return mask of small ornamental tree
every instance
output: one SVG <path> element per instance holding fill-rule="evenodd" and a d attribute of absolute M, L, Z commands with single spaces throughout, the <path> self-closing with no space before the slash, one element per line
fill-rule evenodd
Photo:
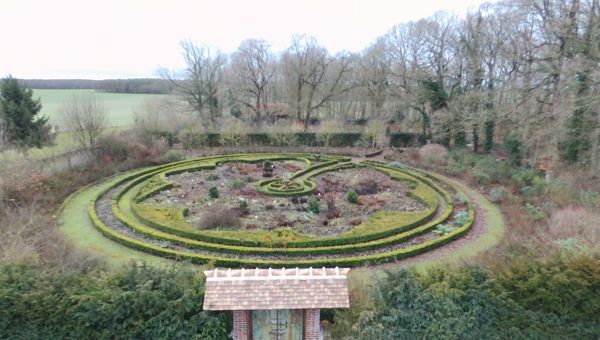
<path fill-rule="evenodd" d="M 208 195 L 209 193 L 209 198 L 213 199 L 217 199 L 219 196 L 219 192 L 217 187 L 211 187 L 209 190 Z"/>
<path fill-rule="evenodd" d="M 45 144 L 51 143 L 50 134 L 50 129 L 47 117 L 38 116 L 42 107 L 40 99 L 33 99 L 33 91 L 28 88 L 20 86 L 15 78 L 9 76 L 3 80 L 0 89 L 0 105 L 2 108 L 2 120 L 3 124 L 1 126 L 4 130 L 2 134 L 8 143 L 20 147 L 36 147 L 40 148 Z"/>
<path fill-rule="evenodd" d="M 310 197 L 307 202 L 308 210 L 313 213 L 317 215 L 320 211 L 320 207 L 319 203 L 316 198 L 312 197 Z"/>
<path fill-rule="evenodd" d="M 348 202 L 355 204 L 358 202 L 358 195 L 355 190 L 351 189 L 347 192 L 346 198 L 347 197 Z"/>

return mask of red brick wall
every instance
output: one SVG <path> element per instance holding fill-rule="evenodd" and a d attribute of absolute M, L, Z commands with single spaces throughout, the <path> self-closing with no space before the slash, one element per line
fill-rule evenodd
<path fill-rule="evenodd" d="M 320 332 L 320 309 L 306 309 L 305 320 L 305 340 L 318 340 Z"/>
<path fill-rule="evenodd" d="M 251 334 L 250 325 L 251 327 L 250 313 L 249 311 L 233 311 L 233 340 L 251 340 Z"/>

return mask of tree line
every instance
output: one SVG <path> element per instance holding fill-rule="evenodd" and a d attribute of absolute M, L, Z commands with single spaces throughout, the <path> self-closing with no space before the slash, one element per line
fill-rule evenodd
<path fill-rule="evenodd" d="M 290 47 L 276 54 L 267 40 L 245 39 L 234 53 L 228 55 L 186 40 L 181 45 L 187 68 L 180 72 L 162 70 L 162 74 L 187 101 L 193 109 L 212 121 L 225 113 L 255 122 L 285 118 L 295 119 L 306 128 L 314 117 L 376 119 L 398 122 L 402 129 L 418 131 L 429 139 L 446 145 L 463 146 L 469 143 L 476 152 L 489 152 L 495 144 L 505 141 L 510 145 L 521 147 L 529 166 L 544 162 L 555 164 L 560 160 L 588 165 L 593 169 L 598 169 L 600 130 L 598 113 L 599 71 L 599 0 L 514 0 L 485 4 L 461 18 L 442 12 L 421 20 L 396 25 L 359 53 L 341 52 L 333 55 L 314 38 L 303 35 L 293 36 Z"/>
<path fill-rule="evenodd" d="M 172 85 L 166 80 L 158 78 L 142 78 L 138 79 L 109 79 L 101 80 L 79 79 L 19 79 L 20 84 L 27 87 L 37 89 L 94 89 L 102 92 L 119 93 L 167 94 L 172 92 Z"/>

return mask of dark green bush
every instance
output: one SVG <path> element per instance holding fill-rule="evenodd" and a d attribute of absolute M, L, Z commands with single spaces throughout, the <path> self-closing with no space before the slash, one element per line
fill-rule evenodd
<path fill-rule="evenodd" d="M 320 206 L 318 200 L 314 197 L 310 197 L 307 202 L 307 206 L 309 211 L 315 214 L 318 214 L 320 211 Z"/>
<path fill-rule="evenodd" d="M 509 160 L 512 166 L 517 167 L 521 165 L 522 159 L 522 154 L 521 149 L 522 143 L 520 137 L 515 133 L 511 133 L 505 137 L 503 144 L 504 148 L 508 154 Z"/>
<path fill-rule="evenodd" d="M 218 198 L 219 196 L 219 192 L 217 187 L 211 187 L 209 190 L 209 198 L 214 199 Z"/>
<path fill-rule="evenodd" d="M 355 204 L 358 202 L 358 195 L 355 190 L 351 189 L 347 192 L 346 199 L 347 197 L 348 202 Z"/>
<path fill-rule="evenodd" d="M 24 267 L 2 266 L 0 270 L 0 338 L 5 339 L 202 339 L 227 339 L 230 326 L 229 316 L 225 313 L 211 313 L 202 310 L 204 279 L 195 269 L 177 268 L 162 270 L 144 266 L 133 266 L 115 273 L 61 273 L 43 274 Z"/>
<path fill-rule="evenodd" d="M 209 181 L 215 181 L 220 179 L 220 177 L 216 174 L 212 174 L 208 175 L 206 179 Z"/>
<path fill-rule="evenodd" d="M 421 134 L 409 133 L 395 132 L 397 133 L 391 133 L 389 137 L 390 138 L 389 145 L 393 147 L 412 147 L 425 145 L 426 141 L 425 137 Z"/>
<path fill-rule="evenodd" d="M 525 259 L 494 271 L 475 266 L 464 266 L 457 269 L 445 268 L 434 269 L 422 274 L 406 270 L 392 272 L 371 291 L 371 295 L 348 310 L 336 310 L 332 338 L 373 339 L 595 339 L 600 332 L 600 280 L 600 258 L 588 256 L 575 257 L 565 256 L 544 261 Z"/>
<path fill-rule="evenodd" d="M 510 165 L 506 162 L 496 160 L 491 157 L 487 156 L 482 158 L 477 162 L 473 168 L 473 175 L 475 179 L 479 182 L 484 184 L 489 183 L 498 182 L 505 178 L 510 170 Z"/>

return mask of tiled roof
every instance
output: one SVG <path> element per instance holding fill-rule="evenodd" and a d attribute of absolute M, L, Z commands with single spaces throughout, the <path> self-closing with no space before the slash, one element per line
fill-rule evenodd
<path fill-rule="evenodd" d="M 336 308 L 349 308 L 349 302 L 348 289 L 346 276 L 349 268 L 334 268 L 250 269 L 216 269 L 203 272 L 207 278 L 203 306 L 205 310 L 260 310 L 283 309 Z"/>

